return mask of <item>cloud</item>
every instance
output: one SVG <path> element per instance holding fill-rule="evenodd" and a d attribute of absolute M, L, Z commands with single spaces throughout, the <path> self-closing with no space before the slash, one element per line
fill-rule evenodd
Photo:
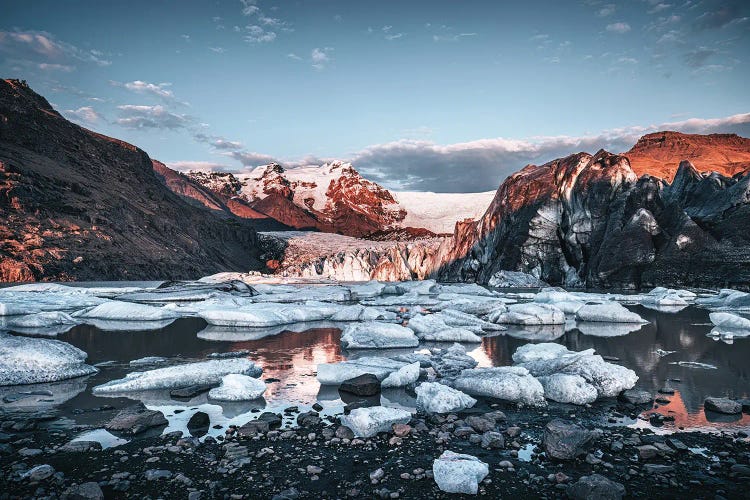
<path fill-rule="evenodd" d="M 739 20 L 743 19 L 743 1 L 732 1 L 728 2 L 722 2 L 718 4 L 709 4 L 709 7 L 716 5 L 714 9 L 706 11 L 695 20 L 693 27 L 698 31 L 705 30 L 722 28 Z M 746 8 L 746 3 L 744 6 Z"/>
<path fill-rule="evenodd" d="M 233 170 L 228 166 L 220 163 L 204 161 L 174 161 L 176 162 L 166 163 L 167 167 L 171 168 L 171 169 L 183 172 L 192 171 L 226 171 Z"/>
<path fill-rule="evenodd" d="M 232 151 L 224 154 L 240 162 L 247 167 L 254 167 L 271 163 L 277 162 L 277 159 L 269 155 L 254 152 L 238 151 Z"/>
<path fill-rule="evenodd" d="M 457 42 L 466 38 L 477 36 L 477 33 L 473 32 L 458 32 L 452 27 L 445 25 L 441 25 L 433 27 L 431 24 L 426 26 L 429 28 L 433 28 L 434 33 L 432 37 L 434 42 Z M 547 35 L 542 35 L 543 37 L 547 37 Z"/>
<path fill-rule="evenodd" d="M 618 22 L 610 24 L 606 25 L 606 30 L 613 33 L 622 34 L 629 32 L 631 28 L 629 24 L 625 22 Z"/>
<path fill-rule="evenodd" d="M 153 106 L 143 105 L 122 105 L 116 107 L 119 111 L 119 118 L 114 122 L 123 127 L 131 129 L 161 129 L 174 130 L 184 128 L 193 122 L 192 118 L 186 115 L 173 113 L 160 105 Z"/>
<path fill-rule="evenodd" d="M 266 30 L 262 27 L 258 25 L 249 25 L 245 27 L 245 31 L 244 40 L 250 43 L 266 43 L 271 42 L 275 40 L 277 36 L 275 32 Z"/>
<path fill-rule="evenodd" d="M 72 120 L 74 121 L 87 123 L 90 124 L 94 124 L 98 122 L 102 118 L 90 105 L 85 107 L 81 107 L 75 110 L 65 110 L 64 114 Z"/>
<path fill-rule="evenodd" d="M 671 4 L 663 3 L 658 3 L 652 7 L 648 12 L 649 14 L 653 14 L 661 12 L 664 10 L 668 9 L 672 6 Z"/>
<path fill-rule="evenodd" d="M 207 143 L 217 150 L 238 150 L 243 148 L 243 144 L 241 142 L 228 140 L 225 138 L 218 136 L 210 136 L 202 133 L 198 133 L 194 135 L 195 140 L 199 142 Z"/>
<path fill-rule="evenodd" d="M 331 62 L 331 58 L 329 54 L 334 50 L 330 47 L 320 48 L 315 47 L 311 52 L 310 58 L 313 68 L 320 70 L 324 68 Z"/>
<path fill-rule="evenodd" d="M 695 49 L 684 54 L 684 60 L 687 65 L 688 66 L 695 69 L 705 66 L 709 58 L 717 53 L 717 51 L 706 47 L 699 47 Z"/>
<path fill-rule="evenodd" d="M 209 47 L 209 50 L 219 54 L 222 54 L 226 52 L 226 49 L 225 49 L 221 47 Z"/>
<path fill-rule="evenodd" d="M 187 104 L 177 101 L 172 91 L 167 88 L 171 86 L 169 82 L 156 84 L 138 80 L 127 82 L 121 82 L 110 80 L 109 82 L 112 86 L 124 88 L 134 93 L 141 94 L 146 94 L 154 96 L 168 103 Z"/>
<path fill-rule="evenodd" d="M 606 17 L 610 16 L 614 14 L 616 10 L 616 8 L 615 4 L 608 4 L 602 7 L 601 7 L 597 13 L 598 17 Z"/>
<path fill-rule="evenodd" d="M 105 54 L 96 50 L 85 50 L 60 40 L 50 33 L 43 31 L 28 31 L 16 30 L 14 31 L 0 31 L 0 53 L 6 54 L 9 58 L 28 63 L 32 63 L 42 70 L 54 70 L 71 71 L 75 69 L 77 63 L 88 63 L 100 66 L 109 66 L 112 62 L 105 58 Z"/>

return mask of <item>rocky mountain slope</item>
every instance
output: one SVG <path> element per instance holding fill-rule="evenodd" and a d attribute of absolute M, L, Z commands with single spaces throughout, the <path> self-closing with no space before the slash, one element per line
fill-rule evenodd
<path fill-rule="evenodd" d="M 0 281 L 154 279 L 195 277 L 222 270 L 259 269 L 257 235 L 250 221 L 231 216 L 216 217 L 215 212 L 222 206 L 207 193 L 199 193 L 209 209 L 189 203 L 166 187 L 155 173 L 152 161 L 145 152 L 130 144 L 89 131 L 64 119 L 45 99 L 19 80 L 0 80 Z"/>
<path fill-rule="evenodd" d="M 639 177 L 626 156 L 612 154 L 602 150 L 594 155 L 579 153 L 538 166 L 530 165 L 508 178 L 501 186 L 485 215 L 476 222 L 457 225 L 453 250 L 443 263 L 440 276 L 445 279 L 486 282 L 497 272 L 504 269 L 528 272 L 550 283 L 570 286 L 631 287 L 662 285 L 687 286 L 747 286 L 750 280 L 750 175 L 745 171 L 732 177 L 701 171 L 715 167 L 709 154 L 708 168 L 701 165 L 702 156 L 694 157 L 700 171 L 688 161 L 681 162 L 672 183 L 650 174 L 652 167 L 657 175 L 663 173 L 663 166 L 641 166 L 644 174 Z M 681 137 L 668 132 L 672 139 L 662 146 L 667 150 L 678 151 Z"/>
<path fill-rule="evenodd" d="M 289 226 L 299 229 L 311 229 L 357 237 L 381 239 L 405 239 L 428 238 L 440 234 L 450 234 L 456 222 L 465 218 L 476 218 L 491 199 L 493 193 L 430 193 L 392 192 L 373 182 L 362 177 L 351 164 L 337 161 L 323 165 L 286 169 L 277 164 L 261 166 L 248 173 L 235 174 L 222 172 L 192 172 L 188 174 L 191 179 L 225 200 L 236 200 Z"/>
<path fill-rule="evenodd" d="M 672 180 L 682 159 L 693 162 L 704 172 L 716 172 L 729 177 L 741 172 L 746 171 L 750 168 L 750 140 L 734 134 L 721 134 L 699 135 L 666 131 L 648 134 L 640 138 L 634 146 L 624 154 L 628 159 L 633 170 L 639 177 L 644 174 L 662 178 L 668 181 Z"/>

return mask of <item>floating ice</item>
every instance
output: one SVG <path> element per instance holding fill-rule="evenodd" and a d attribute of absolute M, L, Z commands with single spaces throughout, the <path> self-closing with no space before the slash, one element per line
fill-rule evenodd
<path fill-rule="evenodd" d="M 377 296 L 383 295 L 386 284 L 373 280 L 371 281 L 348 286 L 348 287 L 352 295 L 352 299 L 357 300 L 364 298 L 378 297 Z"/>
<path fill-rule="evenodd" d="M 566 330 L 564 325 L 510 325 L 505 333 L 508 337 L 533 341 L 541 341 L 550 342 L 564 335 Z"/>
<path fill-rule="evenodd" d="M 209 399 L 224 401 L 243 401 L 256 399 L 262 396 L 266 390 L 266 384 L 261 380 L 246 375 L 238 374 L 228 374 L 221 378 L 221 385 L 217 388 L 211 389 L 208 394 Z"/>
<path fill-rule="evenodd" d="M 161 364 L 165 364 L 168 360 L 166 358 L 158 356 L 148 356 L 150 357 L 145 357 L 130 361 L 129 366 L 133 367 L 148 366 Z"/>
<path fill-rule="evenodd" d="M 603 304 L 586 304 L 577 311 L 576 318 L 579 321 L 602 322 L 627 323 L 649 323 L 637 314 L 630 311 L 618 303 L 614 302 Z"/>
<path fill-rule="evenodd" d="M 73 378 L 94 373 L 99 370 L 84 363 L 88 354 L 67 343 L 55 340 L 32 338 L 22 338 L 0 333 L 0 386 L 10 385 L 31 384 L 43 382 L 51 382 Z"/>
<path fill-rule="evenodd" d="M 361 357 L 361 358 L 335 363 L 322 363 L 317 366 L 317 379 L 321 385 L 338 385 L 347 380 L 368 373 L 375 375 L 381 381 L 385 379 L 388 375 L 401 369 L 410 363 L 403 362 L 381 357 Z"/>
<path fill-rule="evenodd" d="M 476 404 L 476 400 L 470 396 L 460 391 L 439 383 L 433 382 L 424 382 L 415 388 L 417 407 L 422 409 L 428 413 L 448 413 L 457 412 L 472 407 Z"/>
<path fill-rule="evenodd" d="M 366 322 L 347 325 L 342 333 L 341 340 L 342 346 L 348 349 L 365 348 L 365 349 L 374 348 L 378 349 L 383 348 L 415 347 L 420 343 L 412 330 L 395 324 L 388 323 Z"/>
<path fill-rule="evenodd" d="M 415 383 L 420 377 L 420 362 L 415 362 L 405 366 L 390 374 L 381 382 L 381 388 L 402 387 Z"/>
<path fill-rule="evenodd" d="M 596 337 L 613 337 L 624 336 L 634 332 L 638 331 L 643 327 L 644 323 L 618 323 L 588 322 L 577 322 L 576 327 L 580 332 L 581 334 Z"/>
<path fill-rule="evenodd" d="M 724 329 L 731 329 L 746 330 L 750 329 L 750 319 L 732 313 L 724 312 L 713 312 L 709 314 L 711 322 L 715 325 Z"/>
<path fill-rule="evenodd" d="M 341 306 L 330 318 L 331 321 L 373 321 L 381 320 L 388 321 L 395 320 L 397 316 L 395 313 L 371 307 L 367 307 L 362 305 L 348 305 L 346 306 Z"/>
<path fill-rule="evenodd" d="M 501 331 L 506 328 L 490 322 L 481 319 L 471 314 L 451 309 L 445 309 L 438 313 L 437 313 L 444 323 L 452 327 L 462 327 L 476 332 L 487 331 Z"/>
<path fill-rule="evenodd" d="M 678 361 L 676 362 L 670 362 L 669 365 L 676 365 L 688 368 L 707 369 L 716 369 L 718 368 L 714 365 L 699 362 L 683 361 Z"/>
<path fill-rule="evenodd" d="M 218 283 L 210 283 L 198 281 L 192 282 L 187 281 L 167 282 L 154 289 L 124 293 L 118 296 L 118 300 L 149 303 L 183 302 L 202 301 L 221 295 L 234 295 L 246 297 L 251 297 L 259 293 L 251 287 L 240 280 L 231 280 Z"/>
<path fill-rule="evenodd" d="M 339 285 L 331 285 L 327 286 L 304 286 L 292 287 L 289 291 L 281 293 L 263 294 L 254 297 L 253 300 L 257 302 L 292 303 L 303 301 L 308 301 L 331 302 L 337 303 L 342 302 L 351 302 L 353 299 L 352 293 L 349 288 Z"/>
<path fill-rule="evenodd" d="M 488 465 L 472 455 L 458 454 L 446 449 L 440 457 L 433 462 L 433 476 L 436 483 L 441 490 L 448 493 L 455 493 L 476 495 L 478 491 L 478 485 L 489 473 Z"/>
<path fill-rule="evenodd" d="M 481 286 L 475 283 L 444 283 L 439 285 L 439 293 L 451 293 L 475 296 L 493 297 L 498 295 L 497 293 Z"/>
<path fill-rule="evenodd" d="M 343 415 L 340 419 L 342 424 L 350 428 L 357 437 L 372 437 L 381 432 L 389 432 L 394 424 L 407 424 L 411 419 L 411 414 L 409 411 L 381 406 L 373 406 L 375 407 L 358 408 L 351 411 L 349 415 Z"/>
<path fill-rule="evenodd" d="M 446 349 L 437 349 L 432 351 L 432 355 L 430 359 L 433 368 L 438 375 L 442 377 L 451 377 L 459 374 L 463 370 L 476 367 L 478 363 L 474 358 L 466 354 L 466 349 L 460 344 L 456 343 Z"/>
<path fill-rule="evenodd" d="M 37 291 L 37 284 L 33 284 L 33 288 L 27 288 L 32 285 L 21 285 L 0 290 L 0 316 L 9 316 L 31 314 L 49 311 L 69 311 L 99 305 L 107 300 L 83 292 L 84 289 L 51 284 L 45 284 Z"/>
<path fill-rule="evenodd" d="M 593 402 L 597 399 L 598 395 L 597 389 L 580 376 L 562 373 L 557 373 L 549 376 L 538 377 L 539 382 L 543 385 L 545 398 L 561 403 L 570 403 L 580 405 L 588 404 Z"/>
<path fill-rule="evenodd" d="M 125 378 L 110 381 L 104 384 L 94 387 L 92 391 L 95 394 L 112 394 L 125 392 L 180 388 L 192 385 L 209 385 L 219 383 L 225 375 L 233 373 L 257 377 L 262 373 L 262 369 L 249 360 L 241 358 L 234 358 L 197 362 L 155 369 L 147 371 L 130 373 Z"/>
<path fill-rule="evenodd" d="M 494 323 L 498 323 L 528 325 L 542 325 L 565 324 L 565 316 L 563 312 L 553 305 L 542 303 L 520 303 L 509 305 L 507 312 L 491 313 L 487 318 Z"/>
<path fill-rule="evenodd" d="M 454 328 L 446 324 L 442 316 L 438 314 L 429 314 L 425 315 L 417 315 L 410 319 L 408 325 L 417 335 L 421 340 L 436 341 L 467 342 L 481 342 L 481 338 L 471 331 L 464 328 Z"/>
<path fill-rule="evenodd" d="M 560 288 L 554 287 L 542 289 L 534 298 L 534 302 L 550 304 L 555 306 L 566 314 L 574 315 L 585 303 L 585 301 L 580 299 L 576 296 Z"/>
<path fill-rule="evenodd" d="M 50 326 L 75 324 L 76 320 L 67 313 L 54 311 L 42 312 L 8 319 L 7 326 L 11 328 L 15 327 L 20 328 L 42 328 Z"/>
<path fill-rule="evenodd" d="M 750 294 L 736 290 L 730 289 L 723 289 L 718 293 L 720 294 L 709 297 L 703 297 L 695 299 L 695 303 L 712 309 L 733 310 L 750 310 Z"/>
<path fill-rule="evenodd" d="M 84 319 L 95 319 L 115 321 L 135 321 L 139 322 L 150 321 L 158 321 L 178 318 L 180 315 L 176 312 L 167 308 L 150 306 L 148 305 L 113 300 L 101 304 L 93 308 L 77 312 L 73 314 L 74 317 Z"/>
<path fill-rule="evenodd" d="M 483 396 L 536 406 L 544 405 L 544 389 L 537 379 L 532 376 L 526 368 L 517 366 L 501 367 L 466 369 L 461 372 L 452 384 L 455 388 L 473 396 Z"/>
<path fill-rule="evenodd" d="M 318 302 L 308 302 L 303 304 L 290 304 L 272 303 L 250 304 L 239 308 L 231 307 L 223 308 L 219 307 L 203 310 L 198 313 L 206 322 L 212 325 L 240 327 L 267 327 L 295 323 L 327 320 L 341 308 L 332 304 L 326 304 Z"/>
<path fill-rule="evenodd" d="M 690 295 L 686 295 L 677 290 L 669 289 L 662 287 L 656 287 L 647 294 L 642 297 L 641 301 L 644 305 L 665 306 L 685 306 L 689 305 L 685 297 L 690 297 Z M 682 291 L 693 296 L 695 296 L 692 292 Z"/>

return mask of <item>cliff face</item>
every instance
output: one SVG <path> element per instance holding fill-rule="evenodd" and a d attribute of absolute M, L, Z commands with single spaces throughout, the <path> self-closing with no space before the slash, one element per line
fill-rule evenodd
<path fill-rule="evenodd" d="M 17 80 L 0 80 L 0 243 L 0 281 L 63 280 L 75 279 L 86 280 L 192 278 L 222 270 L 259 269 L 256 232 L 249 222 L 233 217 L 216 217 L 215 199 L 205 196 L 206 209 L 189 203 L 166 187 L 155 173 L 152 161 L 145 152 L 127 143 L 92 132 L 67 121 L 53 109 L 45 99 Z"/>
<path fill-rule="evenodd" d="M 444 279 L 486 282 L 499 270 L 526 271 L 551 284 L 600 287 L 636 287 L 662 285 L 685 286 L 748 286 L 750 278 L 750 173 L 729 177 L 714 173 L 701 173 L 687 161 L 681 163 L 672 184 L 651 175 L 637 176 L 626 157 L 601 151 L 594 155 L 579 153 L 538 166 L 530 165 L 510 177 L 502 184 L 484 217 L 469 226 L 457 226 L 455 250 L 446 258 L 439 274 Z"/>

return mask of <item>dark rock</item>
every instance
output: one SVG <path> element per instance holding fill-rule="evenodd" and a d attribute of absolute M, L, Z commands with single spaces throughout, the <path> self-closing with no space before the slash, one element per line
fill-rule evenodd
<path fill-rule="evenodd" d="M 312 409 L 315 411 L 319 412 L 323 410 L 324 408 L 321 404 L 316 402 L 312 405 Z"/>
<path fill-rule="evenodd" d="M 134 435 L 155 427 L 166 426 L 168 423 L 162 412 L 147 409 L 141 402 L 130 407 L 121 410 L 105 427 L 108 431 L 117 432 Z"/>
<path fill-rule="evenodd" d="M 483 433 L 489 431 L 494 430 L 495 426 L 495 422 L 486 418 L 477 416 L 470 416 L 465 419 L 466 424 L 472 427 L 475 431 L 479 433 Z"/>
<path fill-rule="evenodd" d="M 239 427 L 237 431 L 239 435 L 244 436 L 253 436 L 259 433 L 265 433 L 269 432 L 270 428 L 268 421 L 258 420 L 253 420 Z"/>
<path fill-rule="evenodd" d="M 65 491 L 62 497 L 63 499 L 78 500 L 99 500 L 104 498 L 104 495 L 98 483 L 94 482 L 87 482 L 79 485 L 72 486 Z"/>
<path fill-rule="evenodd" d="M 301 493 L 295 488 L 291 488 L 280 492 L 274 495 L 271 500 L 296 500 L 302 497 Z"/>
<path fill-rule="evenodd" d="M 602 475 L 597 474 L 593 474 L 589 476 L 583 476 L 575 483 L 568 485 L 566 489 L 566 493 L 571 499 L 580 500 L 620 500 L 625 494 L 625 487 L 621 484 L 610 480 Z"/>
<path fill-rule="evenodd" d="M 350 440 L 354 438 L 354 433 L 349 427 L 342 425 L 336 429 L 335 433 L 335 437 L 339 438 L 340 439 L 350 439 Z"/>
<path fill-rule="evenodd" d="M 380 382 L 374 374 L 364 374 L 345 381 L 339 386 L 339 391 L 345 392 L 359 396 L 373 396 L 381 392 Z"/>
<path fill-rule="evenodd" d="M 95 441 L 71 441 L 60 447 L 59 450 L 60 452 L 73 453 L 82 453 L 86 452 L 99 451 L 103 449 L 100 443 Z"/>
<path fill-rule="evenodd" d="M 481 439 L 481 443 L 482 447 L 494 449 L 497 448 L 504 448 L 505 444 L 504 438 L 502 434 L 498 432 L 493 431 L 489 431 L 482 434 Z"/>
<path fill-rule="evenodd" d="M 730 415 L 734 415 L 742 413 L 742 404 L 736 401 L 725 398 L 709 397 L 704 400 L 704 406 L 705 410 L 712 411 L 719 413 Z"/>
<path fill-rule="evenodd" d="M 740 476 L 745 477 L 750 477 L 750 466 L 742 464 L 735 464 L 731 466 L 731 472 Z"/>
<path fill-rule="evenodd" d="M 192 398 L 208 391 L 213 387 L 210 385 L 194 385 L 183 388 L 175 389 L 170 391 L 170 397 L 178 399 L 192 399 Z"/>
<path fill-rule="evenodd" d="M 297 418 L 297 424 L 301 427 L 306 427 L 318 425 L 321 421 L 318 413 L 313 411 L 308 412 L 300 413 Z"/>
<path fill-rule="evenodd" d="M 267 422 L 270 428 L 279 428 L 282 424 L 282 416 L 279 414 L 271 412 L 264 412 L 259 415 L 258 420 L 261 421 Z"/>
<path fill-rule="evenodd" d="M 187 428 L 191 435 L 199 437 L 204 435 L 207 433 L 210 426 L 210 418 L 208 414 L 201 411 L 199 411 L 192 415 L 187 424 Z"/>
<path fill-rule="evenodd" d="M 645 464 L 644 469 L 647 473 L 652 474 L 664 474 L 675 471 L 675 467 L 670 465 L 654 464 Z"/>
<path fill-rule="evenodd" d="M 597 433 L 586 429 L 577 425 L 558 419 L 549 422 L 545 427 L 542 445 L 545 451 L 550 458 L 562 460 L 571 460 L 581 455 L 586 454 L 591 446 L 597 440 Z"/>
<path fill-rule="evenodd" d="M 47 464 L 39 465 L 32 468 L 25 473 L 24 473 L 23 477 L 28 480 L 34 482 L 42 481 L 50 477 L 55 474 L 55 470 L 52 466 Z"/>

